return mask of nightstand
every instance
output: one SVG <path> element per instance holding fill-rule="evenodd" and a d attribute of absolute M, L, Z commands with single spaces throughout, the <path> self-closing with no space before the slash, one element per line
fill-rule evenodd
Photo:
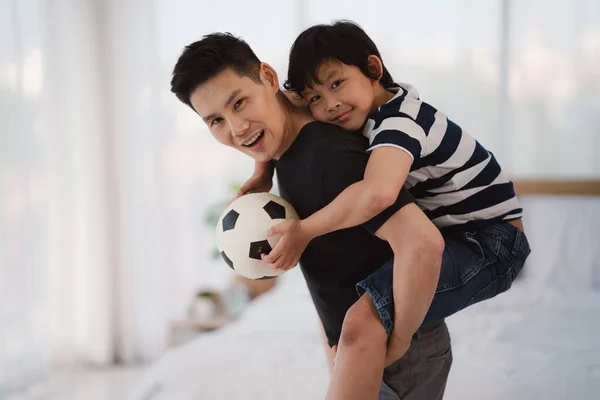
<path fill-rule="evenodd" d="M 224 318 L 215 318 L 204 321 L 197 321 L 189 319 L 174 320 L 171 325 L 171 335 L 170 346 L 177 346 L 189 341 L 203 333 L 212 331 L 220 328 L 226 325 L 232 321 L 232 319 L 223 317 Z"/>

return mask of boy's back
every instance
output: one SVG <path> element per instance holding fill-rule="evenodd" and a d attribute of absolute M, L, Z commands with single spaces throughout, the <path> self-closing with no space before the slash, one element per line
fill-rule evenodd
<path fill-rule="evenodd" d="M 413 86 L 402 84 L 390 90 L 397 90 L 397 94 L 388 102 L 376 110 L 369 118 L 363 130 L 370 143 L 369 151 L 382 146 L 393 146 L 405 151 L 414 159 L 405 184 L 420 207 L 436 226 L 443 228 L 453 226 L 482 226 L 521 218 L 522 210 L 515 194 L 513 184 L 504 174 L 492 153 L 488 151 L 471 136 L 440 112 L 430 105 L 421 101 Z"/>

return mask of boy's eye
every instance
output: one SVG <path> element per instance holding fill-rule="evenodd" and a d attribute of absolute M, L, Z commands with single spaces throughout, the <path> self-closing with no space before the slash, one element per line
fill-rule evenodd
<path fill-rule="evenodd" d="M 342 82 L 341 80 L 336 80 L 338 81 L 334 81 L 331 86 L 333 90 L 334 89 L 337 88 Z"/>
<path fill-rule="evenodd" d="M 309 103 L 313 103 L 321 98 L 320 97 L 319 95 L 314 95 L 316 96 L 311 97 L 309 101 Z"/>
<path fill-rule="evenodd" d="M 222 118 L 214 118 L 214 119 L 210 121 L 210 125 L 213 126 L 221 122 L 222 120 Z"/>
<path fill-rule="evenodd" d="M 240 99 L 234 103 L 233 108 L 235 110 L 236 110 L 243 104 L 244 100 L 245 99 Z"/>

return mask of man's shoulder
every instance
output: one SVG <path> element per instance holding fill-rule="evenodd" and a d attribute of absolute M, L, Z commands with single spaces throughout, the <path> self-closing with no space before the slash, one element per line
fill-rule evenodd
<path fill-rule="evenodd" d="M 297 209 L 301 204 L 310 203 L 311 207 L 307 212 L 308 216 L 324 205 L 324 188 L 331 188 L 333 182 L 338 186 L 343 186 L 347 180 L 350 184 L 362 178 L 368 158 L 367 150 L 368 142 L 360 133 L 349 132 L 333 125 L 317 122 L 311 122 L 303 127 L 290 147 L 275 164 L 280 186 Z"/>
<path fill-rule="evenodd" d="M 368 143 L 362 134 L 358 132 L 349 132 L 335 125 L 315 121 L 305 125 L 301 130 L 297 138 L 296 143 L 300 147 L 309 149 L 313 155 L 332 155 L 338 152 L 359 150 L 357 151 L 366 151 Z"/>

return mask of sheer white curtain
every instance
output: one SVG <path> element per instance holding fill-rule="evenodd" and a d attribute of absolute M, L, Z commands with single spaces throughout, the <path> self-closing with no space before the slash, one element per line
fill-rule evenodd
<path fill-rule="evenodd" d="M 36 1 L 18 1 L 2 0 L 0 6 L 0 304 L 0 398 L 5 392 L 24 386 L 28 380 L 41 375 L 48 352 L 45 324 L 45 281 L 47 270 L 48 239 L 45 233 L 48 223 L 47 144 L 40 115 L 42 84 L 42 66 L 43 60 L 40 44 L 42 33 L 40 27 L 41 17 L 36 9 Z M 26 19 L 23 11 L 30 7 L 35 10 Z"/>
<path fill-rule="evenodd" d="M 85 361 L 99 363 L 143 361 L 158 356 L 165 348 L 167 331 L 165 309 L 170 274 L 164 255 L 162 243 L 167 234 L 162 227 L 162 177 L 158 155 L 162 137 L 168 133 L 162 129 L 164 117 L 157 108 L 157 95 L 161 81 L 157 71 L 155 24 L 153 3 L 146 1 L 89 1 L 62 0 L 46 6 L 47 38 L 46 44 L 48 71 L 45 109 L 52 138 L 56 182 L 51 225 L 54 255 L 51 259 L 49 303 L 50 328 L 53 340 L 51 351 L 59 361 Z"/>
<path fill-rule="evenodd" d="M 557 1 L 528 0 L 524 1 L 513 1 L 510 14 L 510 39 L 508 95 L 508 122 L 506 134 L 514 170 L 521 175 L 531 177 L 596 177 L 600 177 L 600 2 L 591 0 Z"/>
<path fill-rule="evenodd" d="M 116 298 L 116 350 L 117 360 L 128 362 L 149 360 L 159 355 L 166 347 L 168 335 L 168 312 L 172 273 L 168 249 L 164 244 L 171 233 L 165 226 L 164 199 L 164 179 L 161 156 L 166 138 L 170 135 L 169 124 L 171 117 L 167 116 L 160 107 L 160 92 L 167 90 L 164 78 L 160 73 L 158 58 L 158 41 L 154 1 L 138 0 L 129 1 L 107 0 L 105 4 L 105 19 L 101 24 L 102 37 L 106 47 L 107 80 L 111 91 L 108 96 L 110 122 L 109 129 L 112 139 L 113 167 L 114 186 L 110 189 L 114 197 L 116 227 L 114 241 L 116 275 L 114 281 Z"/>
<path fill-rule="evenodd" d="M 158 152 L 161 147 L 161 119 L 165 117 L 156 108 L 156 95 L 162 82 L 157 72 L 154 8 L 152 2 L 128 2 L 1 0 L 0 64 L 1 123 L 0 146 L 0 301 L 3 305 L 0 317 L 0 393 L 16 389 L 42 372 L 50 364 L 134 362 L 150 359 L 160 354 L 166 347 L 168 283 L 171 275 L 163 256 L 162 242 L 168 234 L 162 227 L 162 177 Z"/>
<path fill-rule="evenodd" d="M 114 319 L 112 313 L 112 286 L 114 270 L 111 264 L 113 253 L 110 246 L 111 218 L 108 193 L 109 171 L 107 167 L 107 125 L 106 86 L 98 28 L 95 21 L 98 13 L 92 1 L 57 1 L 41 5 L 44 24 L 43 50 L 45 62 L 45 81 L 42 110 L 48 142 L 50 185 L 51 189 L 49 231 L 50 243 L 47 308 L 50 349 L 54 362 L 70 363 L 82 360 L 89 362 L 109 362 L 112 358 Z"/>

